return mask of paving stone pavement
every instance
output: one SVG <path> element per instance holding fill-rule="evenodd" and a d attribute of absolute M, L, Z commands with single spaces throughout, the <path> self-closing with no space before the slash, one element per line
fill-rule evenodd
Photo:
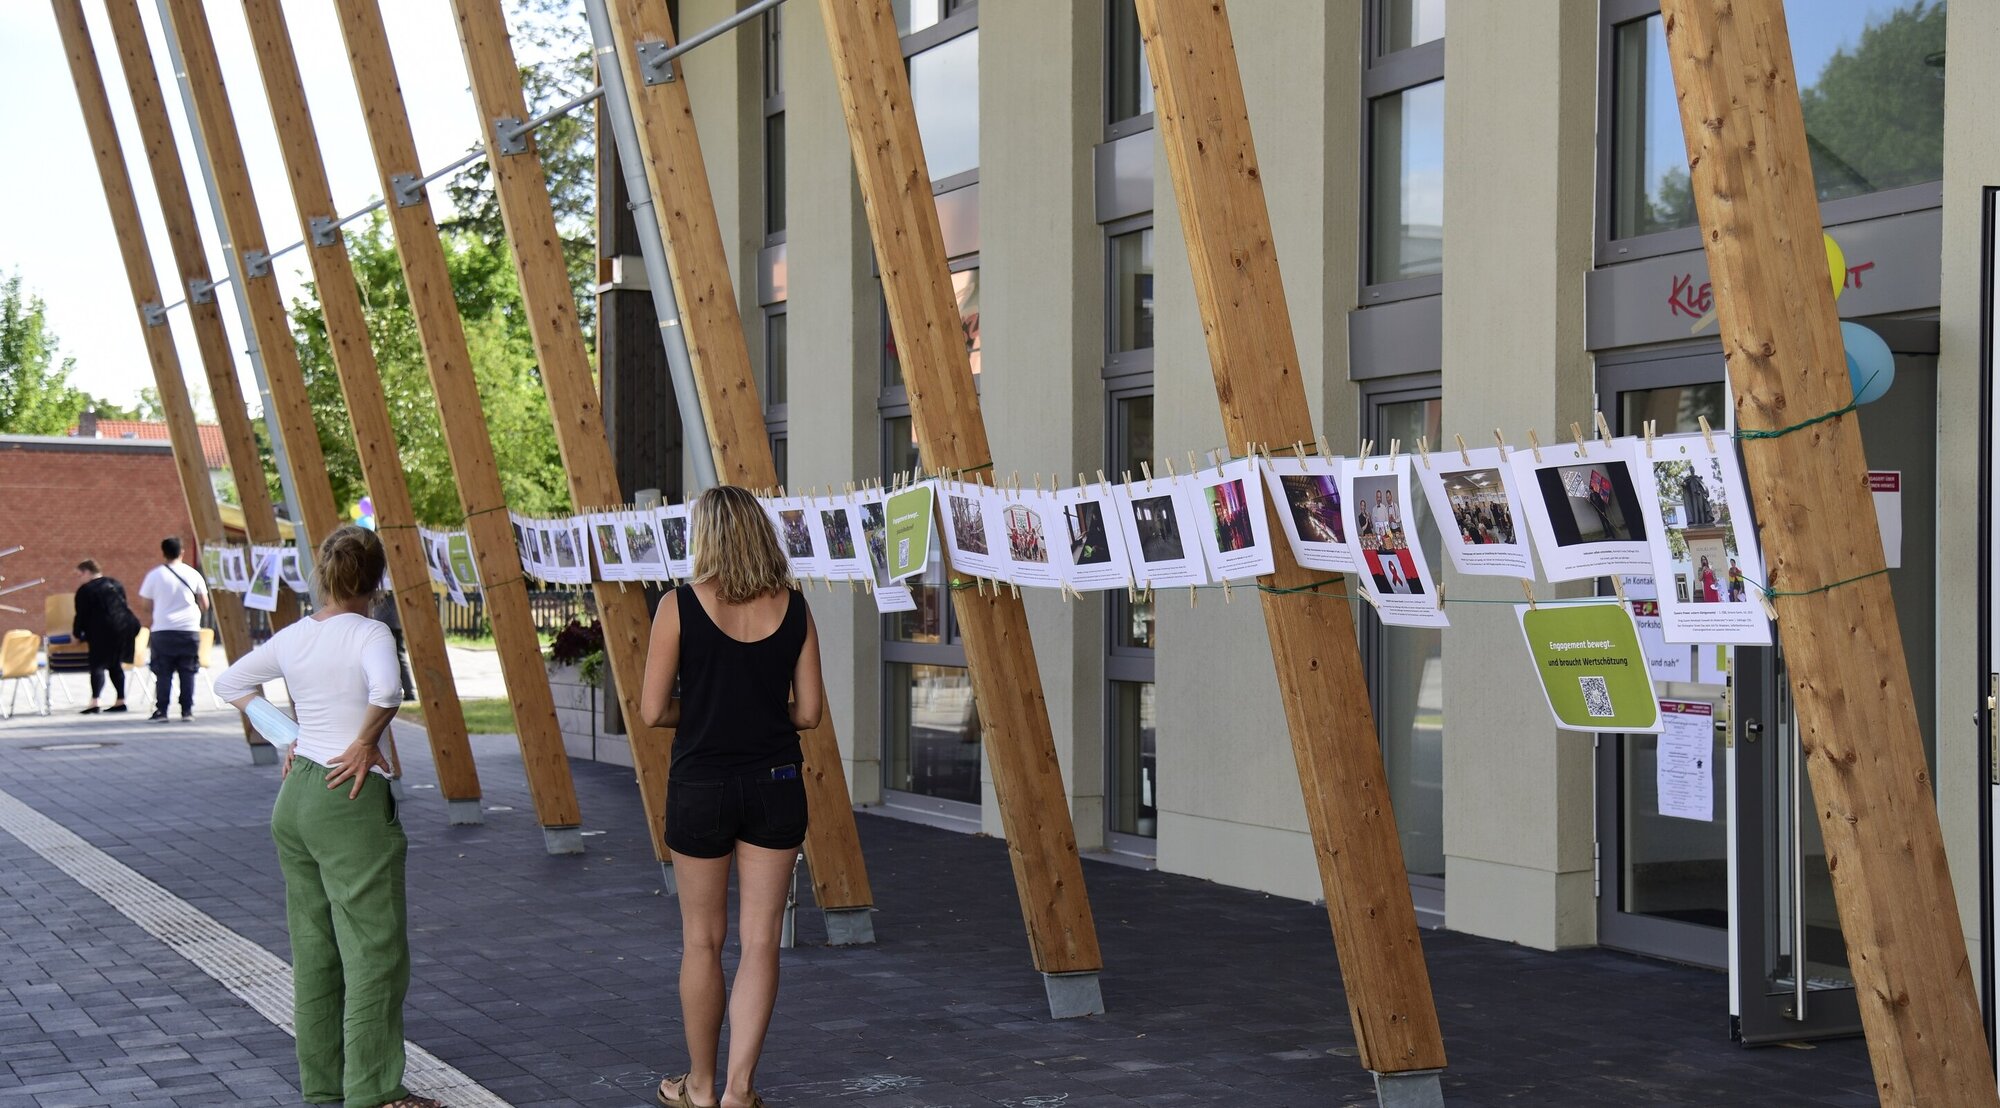
<path fill-rule="evenodd" d="M 1051 1022 L 1025 947 L 1004 843 L 863 814 L 860 830 L 878 901 L 875 947 L 827 948 L 817 914 L 803 908 L 759 1080 L 773 1108 L 816 1103 L 871 1108 L 1052 1108 L 1373 1103 L 1372 1085 L 1358 1063 L 1324 911 L 1311 905 L 1105 863 L 1085 867 L 1105 958 L 1105 1017 Z M 403 726 L 414 976 L 406 1035 L 515 1106 L 647 1104 L 657 1076 L 684 1068 L 675 989 L 678 919 L 652 860 L 629 770 L 573 763 L 590 852 L 580 857 L 546 857 L 510 735 L 475 738 L 488 822 L 449 829 L 420 731 Z M 1448 1105 L 1875 1105 L 1864 1046 L 1858 1040 L 1746 1051 L 1727 1042 L 1725 978 L 1718 974 L 1592 950 L 1551 954 L 1436 930 L 1423 936 L 1451 1060 L 1444 1081 Z M 291 1038 L 9 834 L 0 835 L 0 1108 L 143 1104 L 193 1106 L 298 1104 Z M 61 716 L 0 721 L 0 788 L 254 942 L 285 957 L 281 886 L 266 827 L 277 771 L 251 765 L 229 712 L 208 711 L 191 726 Z"/>

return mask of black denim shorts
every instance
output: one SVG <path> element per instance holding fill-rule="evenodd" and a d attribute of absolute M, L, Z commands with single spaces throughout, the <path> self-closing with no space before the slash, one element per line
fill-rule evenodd
<path fill-rule="evenodd" d="M 801 769 L 793 765 L 720 780 L 669 781 L 666 827 L 667 842 L 672 851 L 698 858 L 720 858 L 732 853 L 737 841 L 775 850 L 795 850 L 803 843 L 808 821 L 806 792 Z"/>

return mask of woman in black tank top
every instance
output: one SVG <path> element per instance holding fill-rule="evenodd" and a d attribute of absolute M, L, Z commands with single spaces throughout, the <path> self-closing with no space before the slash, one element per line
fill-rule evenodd
<path fill-rule="evenodd" d="M 667 839 L 672 854 L 684 929 L 680 987 L 689 1059 L 687 1074 L 661 1082 L 655 1098 L 669 1108 L 762 1108 L 753 1083 L 778 984 L 778 946 L 786 891 L 808 819 L 799 732 L 818 725 L 824 701 L 817 636 L 808 604 L 799 593 L 769 518 L 748 490 L 726 485 L 704 492 L 691 509 L 694 577 L 659 606 L 651 636 L 640 711 L 649 724 L 676 728 L 666 809 Z M 726 996 L 720 953 L 728 931 L 727 894 L 732 857 L 738 869 L 741 958 L 733 992 L 727 995 L 732 1035 L 725 1081 L 717 1081 L 716 1056 Z"/>

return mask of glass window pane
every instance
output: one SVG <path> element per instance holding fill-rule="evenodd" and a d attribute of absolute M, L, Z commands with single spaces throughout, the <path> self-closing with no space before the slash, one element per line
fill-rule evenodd
<path fill-rule="evenodd" d="M 788 475 L 788 436 L 782 433 L 771 436 L 770 444 L 777 481 L 781 485 L 787 483 Z"/>
<path fill-rule="evenodd" d="M 1941 180 L 1942 170 L 1946 5 L 1930 0 L 1810 0 L 1789 0 L 1786 9 L 1815 182 L 1821 201 Z M 1612 236 L 1617 239 L 1696 224 L 1683 138 L 1661 20 L 1657 15 L 1618 26 L 1614 40 Z"/>
<path fill-rule="evenodd" d="M 1156 837 L 1157 776 L 1155 687 L 1152 683 L 1114 682 L 1112 688 L 1114 720 L 1113 749 L 1112 831 L 1146 837 Z"/>
<path fill-rule="evenodd" d="M 1442 38 L 1445 32 L 1445 0 L 1381 0 L 1378 7 L 1377 52 L 1384 55 Z"/>
<path fill-rule="evenodd" d="M 905 36 L 936 24 L 942 16 L 942 0 L 891 0 L 899 35 Z"/>
<path fill-rule="evenodd" d="M 767 98 L 781 95 L 783 91 L 782 68 L 782 6 L 770 10 L 763 16 L 764 38 L 764 94 Z"/>
<path fill-rule="evenodd" d="M 1370 133 L 1372 177 L 1369 198 L 1371 218 L 1369 283 L 1388 282 L 1441 273 L 1443 249 L 1442 213 L 1444 82 L 1438 81 L 1372 100 Z"/>
<path fill-rule="evenodd" d="M 1115 402 L 1115 441 L 1113 445 L 1112 462 L 1118 469 L 1118 477 L 1139 473 L 1141 460 L 1150 464 L 1153 459 L 1153 396 L 1149 393 L 1119 397 Z M 1149 600 L 1133 603 L 1125 592 L 1113 591 L 1113 641 L 1117 647 L 1132 649 L 1153 649 L 1156 645 L 1155 601 Z"/>
<path fill-rule="evenodd" d="M 909 58 L 909 75 L 915 116 L 932 180 L 937 180 L 974 169 L 978 167 L 979 110 L 978 87 L 978 32 L 974 30 Z"/>
<path fill-rule="evenodd" d="M 1376 713 L 1390 790 L 1407 869 L 1411 874 L 1444 877 L 1442 770 L 1443 724 L 1441 634 L 1439 630 L 1381 626 L 1371 612 L 1366 616 L 1374 638 Z M 1377 409 L 1376 438 L 1441 441 L 1441 401 L 1430 399 L 1386 404 Z M 1417 520 L 1418 538 L 1424 549 L 1439 550 L 1438 530 L 1425 497 L 1418 495 L 1411 506 Z"/>
<path fill-rule="evenodd" d="M 1113 352 L 1117 353 L 1153 347 L 1153 229 L 1146 229 L 1115 236 L 1110 239 L 1113 271 L 1112 311 L 1115 327 Z"/>
<path fill-rule="evenodd" d="M 972 373 L 976 380 L 983 370 L 983 351 L 979 299 L 979 275 L 976 267 L 952 273 L 954 294 L 957 300 Z M 882 309 L 883 363 L 883 386 L 889 388 L 900 387 L 905 383 L 885 300 Z M 878 280 L 878 298 L 882 294 Z"/>
<path fill-rule="evenodd" d="M 765 214 L 767 235 L 775 235 L 786 230 L 786 171 L 785 148 L 785 115 L 781 112 L 767 117 L 765 124 Z"/>
<path fill-rule="evenodd" d="M 981 727 L 968 670 L 962 668 L 899 663 L 887 665 L 888 787 L 927 796 L 979 805 Z"/>
<path fill-rule="evenodd" d="M 1113 124 L 1154 111 L 1153 90 L 1150 78 L 1149 63 L 1143 50 L 1134 0 L 1112 0 L 1111 53 L 1110 59 L 1111 81 L 1108 122 Z"/>
<path fill-rule="evenodd" d="M 785 404 L 788 400 L 788 358 L 787 315 L 781 312 L 766 316 L 765 352 L 767 368 L 765 402 L 767 406 Z"/>

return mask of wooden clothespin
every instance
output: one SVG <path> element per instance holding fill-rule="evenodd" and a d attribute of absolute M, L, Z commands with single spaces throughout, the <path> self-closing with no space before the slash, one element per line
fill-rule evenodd
<path fill-rule="evenodd" d="M 1140 467 L 1146 483 L 1146 491 L 1149 493 L 1153 491 L 1153 480 L 1149 462 L 1145 460 L 1141 460 Z M 1129 473 L 1127 479 L 1127 483 L 1130 484 Z"/>
<path fill-rule="evenodd" d="M 1462 463 L 1468 467 L 1472 464 L 1469 456 L 1469 452 L 1462 434 L 1455 434 L 1454 437 L 1459 451 L 1461 455 Z"/>
<path fill-rule="evenodd" d="M 1443 612 L 1445 603 L 1445 585 L 1444 581 L 1440 579 L 1435 582 L 1436 602 L 1436 609 Z"/>
<path fill-rule="evenodd" d="M 1392 438 L 1390 443 L 1389 452 L 1389 465 L 1393 470 L 1400 452 L 1400 439 Z"/>
<path fill-rule="evenodd" d="M 1110 491 L 1104 471 L 1099 468 L 1096 472 L 1101 492 L 1105 495 L 1109 495 Z M 1124 476 L 1125 484 L 1129 484 L 1130 480 L 1129 471 Z"/>
<path fill-rule="evenodd" d="M 1529 607 L 1533 610 L 1537 606 L 1533 588 L 1533 583 L 1530 579 L 1522 578 L 1521 585 Z"/>
<path fill-rule="evenodd" d="M 1572 421 L 1571 428 L 1575 444 L 1577 448 L 1577 456 L 1581 458 L 1587 456 L 1587 449 L 1579 421 Z"/>
<path fill-rule="evenodd" d="M 1528 432 L 1528 436 L 1534 458 L 1537 464 L 1541 463 L 1543 459 L 1540 448 L 1540 444 L 1538 436 L 1534 430 L 1530 429 Z"/>
<path fill-rule="evenodd" d="M 1711 454 L 1715 454 L 1716 450 L 1711 427 L 1705 415 L 1698 417 L 1698 422 L 1703 439 L 1708 450 Z"/>
<path fill-rule="evenodd" d="M 1614 592 L 1621 605 L 1630 606 L 1623 580 L 1623 575 L 1613 573 L 1611 577 Z"/>
<path fill-rule="evenodd" d="M 1035 490 L 1038 496 L 1042 493 L 1042 481 L 1040 473 L 1033 474 L 1033 477 Z"/>
<path fill-rule="evenodd" d="M 1374 441 L 1370 439 L 1364 439 L 1361 444 L 1358 457 L 1364 460 L 1370 456 L 1374 445 Z"/>
<path fill-rule="evenodd" d="M 1653 457 L 1654 443 L 1657 421 L 1652 419 L 1644 420 L 1642 429 L 1646 455 L 1649 459 Z"/>
<path fill-rule="evenodd" d="M 1608 446 L 1612 438 L 1607 420 L 1602 411 L 1598 410 L 1593 413 L 1598 438 Z"/>
<path fill-rule="evenodd" d="M 1295 440 L 1293 445 L 1295 454 L 1300 462 L 1303 462 L 1305 458 L 1304 449 L 1304 443 L 1300 440 Z"/>
<path fill-rule="evenodd" d="M 1189 475 L 1192 476 L 1197 473 L 1200 467 L 1197 461 L 1195 451 L 1189 450 L 1186 455 L 1188 463 Z"/>
<path fill-rule="evenodd" d="M 1189 584 L 1189 606 L 1191 610 L 1196 607 L 1197 589 L 1197 585 Z"/>
<path fill-rule="evenodd" d="M 1499 453 L 1500 461 L 1507 462 L 1507 446 L 1503 432 L 1497 427 L 1494 432 Z"/>
<path fill-rule="evenodd" d="M 1228 579 L 1224 577 L 1221 582 L 1223 592 L 1226 604 L 1233 602 L 1233 595 L 1231 585 Z"/>
<path fill-rule="evenodd" d="M 1170 479 L 1177 478 L 1178 474 L 1176 473 L 1172 464 L 1172 460 L 1169 455 L 1168 457 L 1163 457 L 1162 461 Z"/>
<path fill-rule="evenodd" d="M 1768 588 L 1758 587 L 1757 591 L 1760 602 L 1767 618 L 1774 622 L 1778 620 L 1778 613 Z"/>
<path fill-rule="evenodd" d="M 1420 436 L 1418 443 L 1419 454 L 1423 465 L 1426 470 L 1431 469 L 1430 460 L 1430 455 L 1427 436 Z"/>
<path fill-rule="evenodd" d="M 1315 444 L 1318 455 L 1322 457 L 1330 457 L 1330 451 L 1324 435 L 1316 435 Z"/>

